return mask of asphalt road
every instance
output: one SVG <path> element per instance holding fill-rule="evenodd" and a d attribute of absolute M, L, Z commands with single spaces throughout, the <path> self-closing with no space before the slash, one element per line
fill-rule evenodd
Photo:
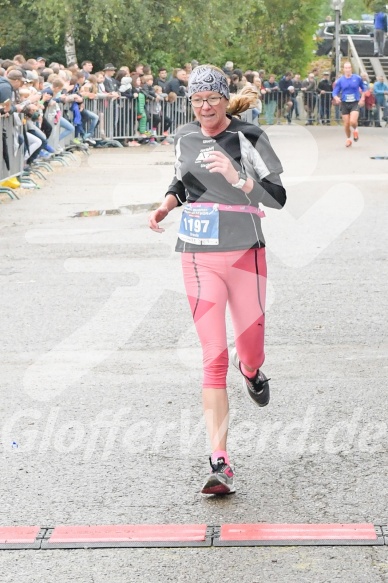
<path fill-rule="evenodd" d="M 67 168 L 58 168 L 39 191 L 26 191 L 19 200 L 0 205 L 0 360 L 1 525 L 118 524 L 146 523 L 367 522 L 387 525 L 387 335 L 388 160 L 371 160 L 370 156 L 388 153 L 388 129 L 361 129 L 359 142 L 346 150 L 342 128 L 271 127 L 269 137 L 284 165 L 288 199 L 285 210 L 268 212 L 263 226 L 268 245 L 269 284 L 265 373 L 271 377 L 272 397 L 269 408 L 258 410 L 244 397 L 238 372 L 229 371 L 229 387 L 232 415 L 229 448 L 237 479 L 237 495 L 222 499 L 203 499 L 198 492 L 208 469 L 208 449 L 201 414 L 201 356 L 183 288 L 179 260 L 174 250 L 179 210 L 166 219 L 166 232 L 160 236 L 147 229 L 148 208 L 162 199 L 173 170 L 173 147 L 97 150 Z M 388 547 L 318 548 L 277 548 L 139 549 L 56 551 L 0 551 L 0 583 L 76 581 L 84 583 L 148 581 L 265 582 L 388 582 Z M 119 209 L 121 214 L 74 217 L 77 212 Z"/>

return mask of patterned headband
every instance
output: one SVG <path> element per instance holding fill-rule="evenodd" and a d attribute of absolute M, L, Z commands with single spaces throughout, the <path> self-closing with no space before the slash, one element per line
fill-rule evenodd
<path fill-rule="evenodd" d="M 193 94 L 204 91 L 213 91 L 220 94 L 229 100 L 229 90 L 226 78 L 221 72 L 208 66 L 197 66 L 191 73 L 188 84 L 188 97 L 190 98 Z"/>

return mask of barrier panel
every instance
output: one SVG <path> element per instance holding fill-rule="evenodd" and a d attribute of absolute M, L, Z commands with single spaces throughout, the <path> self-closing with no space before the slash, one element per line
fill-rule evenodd
<path fill-rule="evenodd" d="M 161 107 L 159 112 L 154 111 L 153 102 L 147 103 L 144 112 L 140 114 L 136 101 L 125 98 L 110 99 L 98 96 L 94 99 L 85 99 L 83 118 L 87 119 L 87 111 L 97 115 L 99 122 L 93 134 L 94 139 L 114 139 L 121 140 L 138 138 L 146 134 L 159 138 L 165 138 L 167 133 L 170 137 L 174 136 L 178 127 L 192 121 L 195 117 L 186 98 L 178 97 L 174 103 L 168 103 L 164 101 L 159 102 Z M 91 121 L 87 120 L 85 125 L 86 131 L 90 130 Z"/>
<path fill-rule="evenodd" d="M 179 97 L 173 103 L 161 102 L 161 109 L 159 113 L 154 112 L 153 102 L 146 104 L 146 109 L 141 116 L 138 112 L 136 100 L 131 100 L 124 97 L 113 99 L 98 96 L 94 99 L 84 99 L 84 128 L 88 133 L 90 129 L 90 120 L 86 120 L 88 111 L 98 116 L 98 124 L 92 136 L 96 139 L 122 140 L 129 139 L 137 139 L 145 136 L 158 138 L 173 137 L 179 127 L 195 119 L 194 114 L 187 98 Z M 240 115 L 241 119 L 256 124 L 267 124 L 271 125 L 282 120 L 288 116 L 291 121 L 298 120 L 309 125 L 315 124 L 342 123 L 340 106 L 333 104 L 332 92 L 321 93 L 298 90 L 290 96 L 280 92 L 271 100 L 264 98 L 262 102 L 262 111 L 258 118 L 254 117 L 252 109 L 247 110 Z M 377 116 L 368 110 L 360 108 L 360 119 L 375 121 Z"/>
<path fill-rule="evenodd" d="M 12 114 L 8 116 L 0 116 L 0 182 L 13 177 L 19 176 L 23 172 L 24 144 L 22 129 L 22 122 L 17 114 Z"/>
<path fill-rule="evenodd" d="M 333 104 L 333 99 L 332 92 L 313 92 L 299 90 L 290 96 L 280 92 L 270 101 L 269 98 L 264 98 L 263 108 L 263 112 L 260 117 L 259 121 L 263 120 L 268 124 L 272 125 L 283 118 L 289 115 L 291 120 L 300 120 L 306 122 L 307 125 L 318 124 L 327 124 L 332 122 L 341 123 L 342 121 L 341 106 Z M 370 120 L 375 118 L 372 111 L 365 108 L 360 108 L 360 120 Z"/>
<path fill-rule="evenodd" d="M 71 120 L 67 119 L 68 113 L 64 108 L 63 104 L 56 103 L 47 107 L 45 113 L 45 117 L 52 126 L 52 132 L 48 140 L 49 145 L 54 148 L 55 152 L 70 145 L 72 140 L 74 139 L 75 131 L 74 125 L 71 134 L 67 135 L 63 140 L 60 140 L 60 135 L 65 130 L 61 126 L 61 118 L 66 119 L 71 122 L 72 120 L 72 114 L 71 116 Z"/>

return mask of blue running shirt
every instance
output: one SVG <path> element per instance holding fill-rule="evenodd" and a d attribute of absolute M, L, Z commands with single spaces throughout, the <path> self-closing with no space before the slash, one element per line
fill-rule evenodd
<path fill-rule="evenodd" d="M 333 97 L 338 96 L 341 92 L 341 101 L 349 103 L 357 101 L 357 103 L 360 99 L 360 89 L 363 93 L 365 90 L 361 77 L 353 73 L 349 78 L 344 76 L 340 77 L 336 83 L 333 90 Z"/>

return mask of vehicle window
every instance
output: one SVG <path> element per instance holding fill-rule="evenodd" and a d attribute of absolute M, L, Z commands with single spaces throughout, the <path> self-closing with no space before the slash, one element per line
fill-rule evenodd
<path fill-rule="evenodd" d="M 335 26 L 333 25 L 328 25 L 325 30 L 326 33 L 329 34 L 334 34 Z"/>
<path fill-rule="evenodd" d="M 369 35 L 370 31 L 371 33 L 370 29 L 368 29 L 367 25 L 360 25 L 360 29 L 358 33 L 358 34 L 363 35 Z"/>
<path fill-rule="evenodd" d="M 353 35 L 360 34 L 360 25 L 356 23 L 347 23 L 341 25 L 341 34 L 349 35 Z"/>

